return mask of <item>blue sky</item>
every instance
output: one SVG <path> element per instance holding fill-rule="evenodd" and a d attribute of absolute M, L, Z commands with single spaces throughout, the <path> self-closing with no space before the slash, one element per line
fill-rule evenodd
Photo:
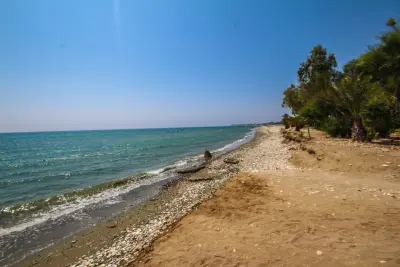
<path fill-rule="evenodd" d="M 100 129 L 187 126 L 220 125 L 278 120 L 285 111 L 281 107 L 282 91 L 296 80 L 296 71 L 313 46 L 320 43 L 336 54 L 338 62 L 342 64 L 366 50 L 367 45 L 375 43 L 375 37 L 387 29 L 385 22 L 390 16 L 400 18 L 400 1 L 344 0 L 321 1 L 315 0 L 293 1 L 179 0 L 56 0 L 5 0 L 0 2 L 0 132 L 21 131 Z"/>

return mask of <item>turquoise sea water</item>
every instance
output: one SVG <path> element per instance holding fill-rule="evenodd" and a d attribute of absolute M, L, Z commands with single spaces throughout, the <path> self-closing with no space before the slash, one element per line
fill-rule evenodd
<path fill-rule="evenodd" d="M 92 205 L 109 206 L 121 200 L 121 196 L 135 190 L 140 191 L 142 186 L 147 185 L 176 177 L 174 169 L 198 163 L 202 160 L 202 153 L 206 148 L 216 154 L 226 152 L 251 139 L 252 135 L 251 127 L 218 127 L 122 130 L 56 132 L 26 133 L 12 133 L 0 134 L 0 243 L 5 244 L 7 236 L 22 233 L 63 217 L 67 218 L 69 214 L 73 214 Z M 128 183 L 110 187 L 110 181 L 132 176 Z M 148 173 L 144 176 L 133 176 L 140 173 Z M 96 191 L 86 189 L 96 187 Z M 168 166 L 169 171 L 163 171 Z M 10 248 L 3 245 L 3 249 Z M 80 192 L 72 195 L 71 192 Z"/>

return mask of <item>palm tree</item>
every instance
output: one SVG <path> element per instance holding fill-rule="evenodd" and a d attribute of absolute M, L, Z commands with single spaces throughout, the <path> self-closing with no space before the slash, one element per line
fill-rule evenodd
<path fill-rule="evenodd" d="M 353 74 L 351 75 L 347 75 L 341 79 L 338 83 L 332 86 L 332 97 L 339 110 L 351 117 L 353 122 L 352 129 L 352 139 L 355 141 L 365 141 L 367 138 L 367 134 L 363 122 L 363 116 L 370 101 L 377 93 L 379 89 L 376 84 L 370 82 L 369 80 L 361 78 L 360 75 Z"/>

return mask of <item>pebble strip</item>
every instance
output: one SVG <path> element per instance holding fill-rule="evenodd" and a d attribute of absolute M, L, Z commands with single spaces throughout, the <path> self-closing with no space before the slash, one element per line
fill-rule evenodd
<path fill-rule="evenodd" d="M 281 132 L 280 133 L 282 127 L 278 126 L 274 126 L 270 127 L 263 127 L 257 130 L 261 133 L 269 135 L 267 138 L 263 138 L 257 145 L 249 149 L 242 151 L 238 157 L 241 161 L 239 165 L 241 171 L 250 172 L 259 172 L 271 170 L 293 170 L 297 168 L 290 164 L 289 160 L 291 156 L 291 152 L 289 150 L 289 146 L 282 144 L 283 138 Z"/>

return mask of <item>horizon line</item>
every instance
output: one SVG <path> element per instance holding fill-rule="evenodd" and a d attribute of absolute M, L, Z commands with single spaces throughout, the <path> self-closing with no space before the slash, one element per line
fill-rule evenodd
<path fill-rule="evenodd" d="M 271 121 L 272 122 L 254 123 L 239 123 L 227 125 L 221 125 L 199 126 L 184 126 L 178 127 L 180 126 L 164 127 L 149 127 L 139 128 L 141 127 L 135 128 L 126 128 L 104 129 L 92 129 L 60 130 L 49 130 L 27 131 L 16 131 L 4 132 L 0 132 L 0 134 L 9 134 L 30 133 L 40 133 L 61 132 L 74 132 L 95 131 L 106 131 L 127 130 L 139 130 L 160 129 L 171 129 L 192 128 L 199 128 L 226 127 L 238 126 L 255 125 L 259 125 L 261 124 L 276 123 Z"/>

